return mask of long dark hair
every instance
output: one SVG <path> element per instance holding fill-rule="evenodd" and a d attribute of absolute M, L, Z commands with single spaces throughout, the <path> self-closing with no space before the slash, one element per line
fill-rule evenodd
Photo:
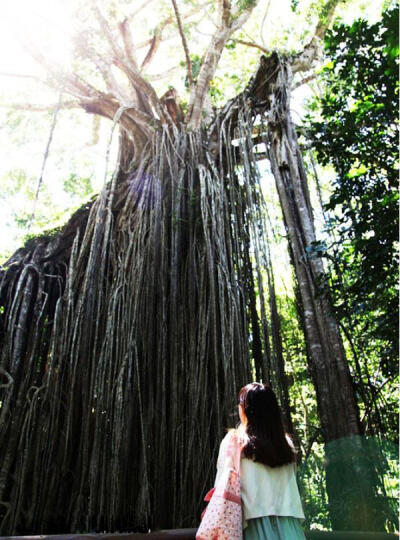
<path fill-rule="evenodd" d="M 246 428 L 248 439 L 242 450 L 242 456 L 272 467 L 278 467 L 295 461 L 296 457 L 295 451 L 288 442 L 283 425 L 281 413 L 276 397 L 272 389 L 268 385 L 259 383 L 250 383 L 242 388 L 239 393 L 239 404 L 242 405 L 243 409 L 248 421 Z"/>

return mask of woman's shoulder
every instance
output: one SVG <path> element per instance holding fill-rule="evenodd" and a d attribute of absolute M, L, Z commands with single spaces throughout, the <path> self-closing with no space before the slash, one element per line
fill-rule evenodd
<path fill-rule="evenodd" d="M 236 428 L 228 428 L 221 442 L 221 444 L 225 444 L 233 440 L 238 438 L 238 429 Z"/>
<path fill-rule="evenodd" d="M 220 444 L 221 449 L 226 447 L 230 444 L 240 445 L 240 446 L 244 444 L 246 435 L 244 431 L 243 431 L 240 426 L 237 428 L 228 428 L 228 429 Z"/>
<path fill-rule="evenodd" d="M 225 435 L 220 443 L 217 464 L 217 468 L 220 468 L 224 464 L 227 457 L 233 453 L 233 449 L 237 447 L 237 429 L 228 429 Z"/>
<path fill-rule="evenodd" d="M 248 436 L 244 428 L 243 428 L 241 424 L 240 426 L 236 428 L 229 428 L 223 440 L 224 444 L 227 443 L 231 442 L 232 444 L 236 444 L 242 447 L 245 445 L 248 440 Z"/>

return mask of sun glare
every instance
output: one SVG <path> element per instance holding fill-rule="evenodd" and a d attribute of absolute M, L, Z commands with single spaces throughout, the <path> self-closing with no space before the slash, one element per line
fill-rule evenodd
<path fill-rule="evenodd" d="M 0 24 L 0 71 L 14 73 L 21 75 L 34 74 L 39 69 L 32 58 L 31 49 L 36 48 L 39 53 L 47 55 L 45 59 L 64 65 L 70 61 L 71 49 L 70 35 L 72 27 L 73 13 L 77 3 L 58 0 L 20 0 L 15 2 L 10 2 L 4 7 Z"/>

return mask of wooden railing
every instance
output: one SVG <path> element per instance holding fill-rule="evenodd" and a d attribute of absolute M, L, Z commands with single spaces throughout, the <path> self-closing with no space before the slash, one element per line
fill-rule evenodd
<path fill-rule="evenodd" d="M 0 540 L 99 540 L 107 539 L 118 540 L 195 540 L 196 529 L 176 529 L 174 530 L 163 530 L 146 534 L 140 533 L 123 533 L 81 534 L 46 535 L 30 536 L 20 536 L 0 537 Z M 352 531 L 324 531 L 314 530 L 305 532 L 307 540 L 395 540 L 399 539 L 399 533 L 358 532 Z"/>

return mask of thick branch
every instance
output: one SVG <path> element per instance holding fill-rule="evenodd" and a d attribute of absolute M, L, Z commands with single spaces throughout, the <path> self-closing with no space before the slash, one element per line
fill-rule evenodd
<path fill-rule="evenodd" d="M 107 21 L 97 6 L 93 3 L 93 9 L 113 53 L 114 57 L 112 61 L 117 67 L 123 71 L 138 95 L 138 102 L 141 108 L 143 108 L 145 113 L 154 116 L 158 116 L 161 120 L 163 116 L 161 105 L 154 89 L 143 77 L 138 69 L 136 64 L 129 62 L 129 58 L 125 56 L 124 52 L 118 45 L 117 40 L 112 30 Z M 146 104 L 150 102 L 150 107 Z M 127 31 L 125 36 L 128 36 Z"/>
<path fill-rule="evenodd" d="M 102 30 L 104 35 L 105 36 L 114 55 L 115 56 L 120 58 L 124 58 L 124 51 L 119 47 L 118 43 L 117 38 L 109 25 L 107 20 L 102 13 L 95 2 L 92 0 L 92 8 L 94 12 Z"/>
<path fill-rule="evenodd" d="M 139 107 L 143 109 L 145 113 L 162 119 L 164 118 L 160 102 L 153 87 L 144 79 L 135 62 L 130 62 L 129 58 L 119 46 L 116 37 L 113 32 L 106 19 L 97 6 L 93 2 L 92 7 L 113 54 L 112 63 L 120 69 L 127 77 L 133 88 L 137 94 Z M 128 36 L 127 30 L 124 36 Z"/>
<path fill-rule="evenodd" d="M 325 38 L 324 37 L 325 33 L 332 23 L 335 12 L 338 5 L 342 0 L 328 0 L 325 5 L 323 5 L 320 11 L 319 20 L 315 32 L 315 36 L 321 39 Z"/>
<path fill-rule="evenodd" d="M 96 89 L 77 75 L 64 72 L 60 67 L 53 64 L 49 64 L 43 56 L 32 43 L 29 48 L 30 53 L 40 65 L 44 67 L 51 76 L 53 80 L 49 82 L 50 85 L 59 89 L 61 86 L 65 92 L 77 98 L 81 107 L 87 112 L 100 115 L 113 120 L 117 111 L 119 110 L 122 104 L 126 106 L 119 120 L 120 125 L 124 128 L 130 137 L 134 139 L 135 151 L 140 152 L 146 142 L 152 134 L 155 128 L 157 121 L 154 117 L 151 108 L 148 114 L 143 110 L 136 107 L 134 103 L 121 103 L 120 99 L 114 92 L 106 93 Z M 135 84 L 140 90 L 140 84 L 143 84 L 142 89 L 143 95 L 148 96 L 158 101 L 152 86 L 144 81 L 139 72 L 137 78 L 133 71 L 129 69 L 128 65 L 123 62 L 120 64 L 127 70 L 128 74 L 135 78 Z M 90 54 L 86 54 L 86 58 L 90 58 Z M 159 110 L 161 114 L 161 105 L 159 105 Z"/>
<path fill-rule="evenodd" d="M 220 0 L 219 5 L 220 10 L 221 14 L 220 16 L 221 20 L 225 26 L 229 26 L 230 21 L 231 9 L 231 4 L 230 0 Z"/>
<path fill-rule="evenodd" d="M 292 72 L 295 73 L 301 71 L 308 71 L 313 68 L 314 64 L 320 60 L 322 55 L 322 41 L 327 30 L 332 22 L 336 8 L 342 0 L 327 0 L 325 4 L 320 9 L 318 22 L 313 36 L 309 43 L 304 48 L 302 52 L 292 57 L 291 64 Z"/>
<path fill-rule="evenodd" d="M 121 104 L 125 105 L 131 100 L 127 93 L 125 88 L 119 83 L 117 81 L 111 69 L 112 63 L 112 58 L 106 57 L 103 55 L 98 54 L 94 47 L 90 46 L 84 38 L 83 34 L 77 34 L 74 39 L 75 46 L 77 51 L 80 56 L 85 57 L 92 61 L 102 76 L 108 91 L 116 97 L 117 97 Z"/>
<path fill-rule="evenodd" d="M 139 70 L 135 69 L 117 57 L 113 59 L 113 63 L 125 73 L 132 86 L 137 92 L 140 105 L 146 113 L 156 116 L 162 121 L 164 121 L 164 116 L 160 102 L 153 87 L 144 79 Z"/>
<path fill-rule="evenodd" d="M 162 40 L 162 32 L 161 30 L 158 26 L 154 31 L 153 37 L 151 41 L 149 49 L 141 65 L 141 70 L 144 70 L 147 65 L 152 61 L 157 51 Z"/>
<path fill-rule="evenodd" d="M 257 4 L 259 0 L 253 0 L 249 2 L 248 7 L 242 11 L 238 10 L 238 12 L 234 13 L 232 17 L 232 21 L 230 26 L 231 28 L 231 33 L 233 33 L 244 25 L 250 16 L 254 8 Z"/>
<path fill-rule="evenodd" d="M 221 0 L 220 9 L 221 15 L 220 24 L 213 35 L 203 58 L 197 82 L 191 93 L 188 110 L 187 119 L 187 124 L 190 129 L 198 129 L 200 125 L 202 117 L 202 111 L 209 88 L 210 82 L 214 75 L 218 65 L 223 50 L 226 43 L 233 33 L 245 23 L 256 5 L 258 0 L 254 0 L 242 11 L 238 11 L 234 14 L 229 16 L 228 11 L 230 3 L 225 0 Z"/>
<path fill-rule="evenodd" d="M 155 128 L 159 126 L 158 122 L 152 117 L 147 115 L 133 105 L 129 105 L 125 107 L 121 108 L 118 102 L 111 97 L 104 96 L 102 100 L 87 102 L 82 102 L 81 105 L 88 113 L 95 114 L 114 120 L 118 112 L 119 116 L 118 122 L 126 132 L 128 136 L 133 142 L 136 154 L 140 155 L 143 149 L 151 138 L 154 132 Z"/>
<path fill-rule="evenodd" d="M 107 87 L 107 89 L 109 92 L 117 97 L 121 104 L 126 105 L 130 101 L 128 95 L 125 90 L 117 81 L 112 72 L 111 63 L 107 62 L 102 57 L 98 57 L 94 60 L 96 65 L 96 66 L 102 75 Z"/>
<path fill-rule="evenodd" d="M 119 27 L 120 33 L 122 37 L 123 42 L 126 56 L 129 61 L 134 67 L 138 67 L 136 55 L 132 37 L 128 23 L 128 19 L 126 18 L 118 25 Z"/>
<path fill-rule="evenodd" d="M 321 59 L 322 51 L 322 46 L 320 38 L 314 36 L 311 41 L 307 44 L 301 52 L 293 56 L 291 60 L 291 65 L 292 73 L 303 72 L 308 71 L 313 68 L 315 62 Z"/>

